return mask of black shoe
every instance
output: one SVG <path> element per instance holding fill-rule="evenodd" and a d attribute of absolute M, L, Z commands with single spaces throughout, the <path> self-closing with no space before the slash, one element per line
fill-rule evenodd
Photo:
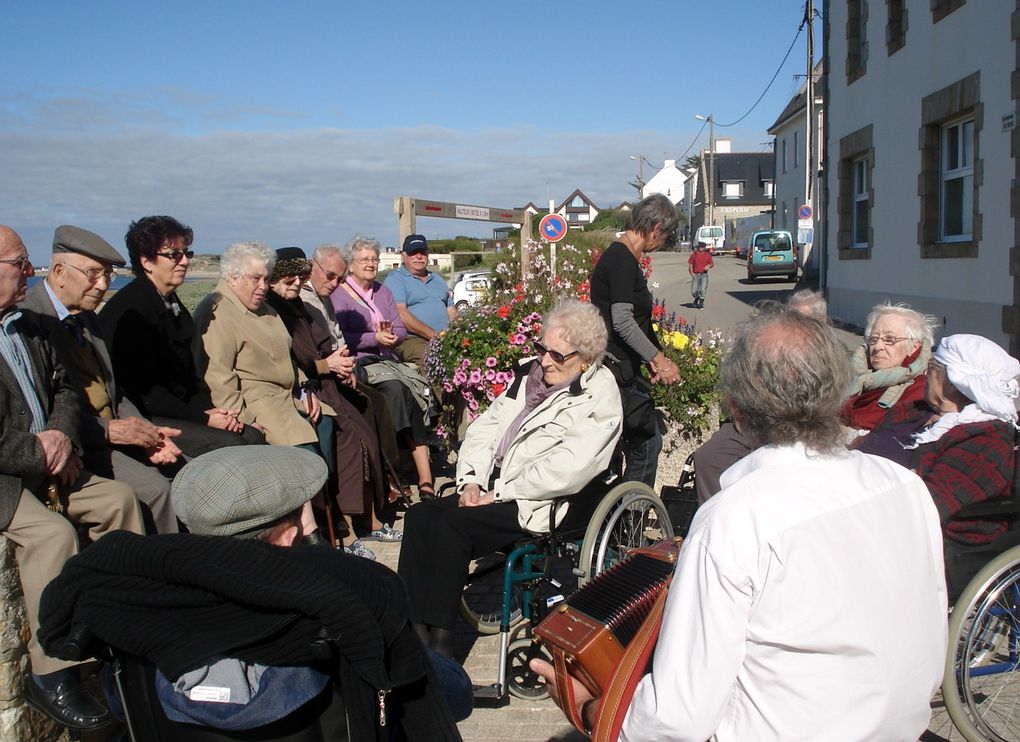
<path fill-rule="evenodd" d="M 26 677 L 24 684 L 24 697 L 28 706 L 48 716 L 66 728 L 78 731 L 86 731 L 98 729 L 108 724 L 112 718 L 110 712 L 98 701 L 83 690 L 78 681 L 59 683 L 54 690 L 48 691 L 38 686 L 31 677 Z"/>

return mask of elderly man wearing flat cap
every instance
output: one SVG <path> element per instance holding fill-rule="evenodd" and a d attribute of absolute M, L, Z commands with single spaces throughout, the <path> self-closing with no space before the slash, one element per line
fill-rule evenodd
<path fill-rule="evenodd" d="M 403 265 L 387 275 L 384 284 L 393 294 L 401 320 L 408 333 L 399 348 L 404 361 L 416 363 L 424 375 L 424 357 L 429 341 L 439 332 L 445 329 L 456 314 L 447 284 L 441 276 L 428 270 L 429 260 L 429 249 L 427 241 L 423 235 L 411 234 L 404 239 L 402 248 L 403 256 Z"/>
<path fill-rule="evenodd" d="M 39 606 L 44 587 L 58 574 L 66 561 L 78 551 L 77 535 L 71 521 L 91 524 L 90 537 L 94 542 L 114 530 L 125 529 L 141 533 L 144 525 L 134 492 L 127 485 L 96 476 L 81 467 L 79 426 L 82 415 L 80 398 L 33 313 L 16 309 L 14 304 L 24 297 L 28 278 L 35 274 L 25 246 L 16 232 L 0 224 L 0 444 L 0 532 L 13 543 L 31 634 L 27 645 L 32 674 L 24 682 L 26 703 L 64 725 L 79 730 L 95 729 L 109 722 L 109 712 L 81 689 L 78 661 L 62 661 L 45 653 L 39 641 Z"/>
<path fill-rule="evenodd" d="M 102 328 L 95 313 L 105 294 L 114 275 L 114 266 L 124 267 L 125 259 L 103 238 L 85 229 L 64 225 L 55 230 L 51 266 L 45 280 L 31 287 L 22 305 L 39 315 L 41 323 L 67 371 L 70 383 L 81 392 L 84 414 L 82 423 L 85 468 L 97 474 L 124 482 L 132 487 L 141 502 L 149 507 L 158 532 L 176 532 L 178 528 L 170 499 L 170 481 L 157 467 L 173 467 L 181 453 L 173 440 L 180 430 L 155 425 L 145 418 L 117 385 Z"/>
<path fill-rule="evenodd" d="M 390 569 L 365 559 L 354 559 L 320 546 L 301 546 L 303 511 L 327 478 L 327 466 L 317 454 L 287 446 L 242 446 L 215 450 L 190 461 L 174 479 L 173 505 L 192 533 L 148 538 L 127 537 L 96 545 L 68 565 L 43 596 L 41 641 L 59 657 L 77 625 L 87 625 L 97 639 L 127 653 L 146 656 L 156 667 L 155 687 L 163 712 L 170 720 L 239 731 L 274 723 L 284 735 L 293 732 L 292 723 L 318 725 L 321 739 L 389 740 L 391 727 L 398 727 L 408 741 L 459 740 L 454 721 L 471 712 L 471 683 L 459 665 L 427 653 L 407 622 L 407 598 L 401 581 Z M 306 703 L 326 691 L 330 674 L 339 680 L 328 707 Z"/>

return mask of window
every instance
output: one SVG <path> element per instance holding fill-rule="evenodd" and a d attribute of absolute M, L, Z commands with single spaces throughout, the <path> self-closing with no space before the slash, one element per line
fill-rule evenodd
<path fill-rule="evenodd" d="M 847 0 L 846 44 L 847 48 L 846 67 L 847 85 L 851 84 L 866 73 L 867 43 L 866 33 L 868 8 L 866 0 Z"/>
<path fill-rule="evenodd" d="M 964 5 L 967 0 L 931 0 L 932 23 L 937 23 L 950 14 Z"/>
<path fill-rule="evenodd" d="M 867 247 L 869 243 L 869 219 L 870 215 L 869 202 L 869 191 L 868 184 L 870 175 L 867 157 L 852 161 L 852 195 L 853 199 L 852 214 L 852 247 Z"/>
<path fill-rule="evenodd" d="M 787 228 L 788 223 L 788 219 L 787 202 L 784 200 L 781 205 L 781 225 L 784 229 Z"/>
<path fill-rule="evenodd" d="M 782 145 L 782 172 L 785 173 L 787 172 L 787 140 L 783 138 Z"/>
<path fill-rule="evenodd" d="M 870 259 L 875 246 L 874 231 L 872 227 L 871 213 L 876 205 L 876 193 L 874 187 L 873 175 L 876 161 L 876 151 L 873 145 L 873 125 L 868 125 L 839 139 L 839 158 L 836 163 L 837 171 L 837 192 L 835 201 L 837 229 L 837 256 L 839 260 Z"/>
<path fill-rule="evenodd" d="M 887 8 L 886 43 L 887 55 L 891 56 L 905 45 L 907 26 L 907 10 L 905 6 L 905 0 L 886 0 Z"/>
<path fill-rule="evenodd" d="M 797 168 L 799 159 L 798 155 L 799 149 L 798 140 L 798 136 L 799 132 L 795 131 L 793 134 L 793 168 Z"/>
<path fill-rule="evenodd" d="M 941 128 L 940 203 L 939 233 L 942 241 L 961 241 L 971 239 L 973 222 L 973 161 L 974 121 L 970 119 L 945 126 Z"/>
<path fill-rule="evenodd" d="M 921 257 L 931 259 L 977 258 L 982 235 L 982 220 L 979 200 L 982 188 L 983 166 L 980 147 L 984 108 L 980 98 L 980 73 L 976 72 L 921 99 L 921 126 L 919 130 L 920 171 L 918 178 L 918 194 L 920 198 L 920 220 L 918 224 L 918 240 Z"/>
<path fill-rule="evenodd" d="M 763 189 L 765 197 L 769 198 L 773 198 L 775 194 L 775 185 L 773 181 L 767 181 L 769 180 L 763 182 Z"/>
<path fill-rule="evenodd" d="M 731 181 L 723 183 L 723 197 L 729 199 L 740 198 L 743 194 L 743 181 Z"/>
<path fill-rule="evenodd" d="M 571 208 L 583 208 L 587 206 L 584 200 L 581 196 L 575 196 L 570 205 Z"/>

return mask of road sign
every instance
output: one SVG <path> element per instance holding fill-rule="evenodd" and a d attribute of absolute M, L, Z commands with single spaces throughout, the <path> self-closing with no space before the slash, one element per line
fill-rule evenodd
<path fill-rule="evenodd" d="M 798 212 L 798 218 L 801 220 L 811 220 L 813 217 L 813 207 L 809 204 L 804 204 L 799 207 Z"/>
<path fill-rule="evenodd" d="M 798 230 L 809 230 L 813 229 L 814 224 L 812 219 L 808 218 L 809 219 L 798 219 Z"/>
<path fill-rule="evenodd" d="M 542 218 L 539 225 L 539 232 L 541 237 L 550 242 L 558 242 L 566 235 L 568 228 L 565 218 L 559 214 L 551 213 Z"/>

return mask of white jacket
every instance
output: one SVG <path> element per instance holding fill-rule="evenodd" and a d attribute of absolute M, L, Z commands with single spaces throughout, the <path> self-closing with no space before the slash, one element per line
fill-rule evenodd
<path fill-rule="evenodd" d="M 612 373 L 602 366 L 592 366 L 568 387 L 553 394 L 528 415 L 506 453 L 492 491 L 496 502 L 518 501 L 520 527 L 532 533 L 548 532 L 552 498 L 577 493 L 594 477 L 608 467 L 622 428 L 622 407 L 618 388 Z M 457 471 L 457 490 L 472 482 L 486 491 L 493 466 L 493 457 L 505 430 L 524 407 L 527 367 L 525 361 L 516 369 L 519 382 L 510 386 L 469 428 L 458 454 Z M 557 525 L 568 510 L 562 506 L 557 515 Z"/>

